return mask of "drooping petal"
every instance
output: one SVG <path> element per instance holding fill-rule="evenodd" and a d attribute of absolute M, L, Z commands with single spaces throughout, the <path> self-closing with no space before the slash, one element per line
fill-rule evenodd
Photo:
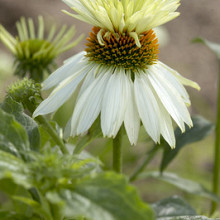
<path fill-rule="evenodd" d="M 160 138 L 160 133 L 159 114 L 159 110 L 158 105 L 149 85 L 149 81 L 146 76 L 146 74 L 142 72 L 143 73 L 135 75 L 134 88 L 135 100 L 136 100 L 138 112 L 145 129 L 149 135 L 155 142 L 159 142 Z"/>
<path fill-rule="evenodd" d="M 159 61 L 158 63 L 154 65 L 155 71 L 156 71 L 160 72 L 159 76 L 161 79 L 161 80 L 165 81 L 168 86 L 171 87 L 176 90 L 176 92 L 180 94 L 180 95 L 183 99 L 186 104 L 189 105 L 191 104 L 188 93 L 184 87 L 174 75 L 170 72 L 168 68 L 165 68 L 165 64 Z"/>
<path fill-rule="evenodd" d="M 171 147 L 172 149 L 175 148 L 176 140 L 175 141 L 174 129 L 173 127 L 171 118 L 169 114 L 165 108 L 164 107 L 160 100 L 155 93 L 155 97 L 157 101 L 160 111 L 159 119 L 160 121 L 160 132 L 163 137 Z"/>
<path fill-rule="evenodd" d="M 169 72 L 175 76 L 177 80 L 179 80 L 180 83 L 184 85 L 189 86 L 198 90 L 200 90 L 200 86 L 195 82 L 186 78 L 182 76 L 176 71 L 163 63 L 159 61 L 157 62 L 162 66 L 167 69 L 168 73 Z"/>
<path fill-rule="evenodd" d="M 73 135 L 78 134 L 76 135 L 82 134 L 88 130 L 91 126 L 98 116 L 101 110 L 101 105 L 105 88 L 108 81 L 110 77 L 112 72 L 112 67 L 105 72 L 100 73 L 97 77 L 88 87 L 82 94 L 78 100 L 76 104 L 72 118 L 71 125 L 71 134 Z"/>
<path fill-rule="evenodd" d="M 84 92 L 92 83 L 96 78 L 96 76 L 98 73 L 99 72 L 106 71 L 106 68 L 103 68 L 99 65 L 95 65 L 94 63 L 94 66 L 90 72 L 90 74 L 87 74 L 87 75 L 84 80 L 82 86 L 81 85 L 80 90 L 78 94 L 77 99 L 77 101 Z"/>
<path fill-rule="evenodd" d="M 137 108 L 134 96 L 134 86 L 133 81 L 132 83 L 129 73 L 128 75 L 128 87 L 129 85 L 128 92 L 128 98 L 127 107 L 126 107 L 124 123 L 128 138 L 129 138 L 130 143 L 135 145 L 137 143 L 139 131 L 140 125 L 140 119 Z"/>
<path fill-rule="evenodd" d="M 148 77 L 150 81 L 152 86 L 166 109 L 181 129 L 183 133 L 185 131 L 185 127 L 184 122 L 188 124 L 190 126 L 192 126 L 192 122 L 188 111 L 184 102 L 179 93 L 176 92 L 176 90 L 169 86 L 165 79 L 164 81 L 160 76 L 161 71 L 157 70 L 159 69 L 155 70 L 152 65 L 147 71 L 148 73 Z"/>
<path fill-rule="evenodd" d="M 33 117 L 37 117 L 39 115 L 43 115 L 51 113 L 55 111 L 68 100 L 84 77 L 88 72 L 88 71 L 83 70 L 85 71 L 79 71 L 78 73 L 68 77 L 68 78 L 62 81 L 53 91 L 49 96 L 49 97 L 42 102 L 41 103 L 37 108 L 33 114 Z"/>
<path fill-rule="evenodd" d="M 163 137 L 171 147 L 171 148 L 175 148 L 176 140 L 175 141 L 174 129 L 173 127 L 171 118 L 169 114 L 163 105 L 158 96 L 154 90 L 151 84 L 149 82 L 149 86 L 154 95 L 155 98 L 159 108 L 159 115 L 158 115 L 160 126 L 160 132 Z"/>
<path fill-rule="evenodd" d="M 46 90 L 52 88 L 52 87 L 57 85 L 63 80 L 74 74 L 77 74 L 78 71 L 82 69 L 83 66 L 86 66 L 87 63 L 86 62 L 82 60 L 84 56 L 87 53 L 83 52 L 81 52 L 70 58 L 69 59 L 64 65 L 59 68 L 46 79 L 43 83 L 43 89 Z"/>
<path fill-rule="evenodd" d="M 119 129 L 123 122 L 126 109 L 127 105 L 127 99 L 129 81 L 125 74 L 125 70 L 121 69 L 116 69 L 115 72 L 110 78 L 105 90 L 101 109 L 101 126 L 104 137 L 105 136 L 114 138 L 117 134 Z"/>
<path fill-rule="evenodd" d="M 173 150 L 175 147 L 176 142 L 175 138 L 173 124 L 172 126 L 172 121 L 170 116 L 164 107 L 161 103 L 159 103 L 160 111 L 160 121 L 161 133 L 164 138 L 171 147 Z"/>

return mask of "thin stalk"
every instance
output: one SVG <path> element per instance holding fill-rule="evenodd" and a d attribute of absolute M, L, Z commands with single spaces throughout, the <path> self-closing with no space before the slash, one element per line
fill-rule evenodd
<path fill-rule="evenodd" d="M 59 206 L 54 204 L 50 204 L 50 208 L 52 216 L 53 216 L 53 220 L 62 220 L 63 218 L 63 214 L 62 216 L 61 210 Z"/>
<path fill-rule="evenodd" d="M 158 145 L 154 146 L 149 152 L 148 150 L 146 157 L 142 163 L 135 171 L 131 176 L 130 178 L 130 182 L 132 182 L 136 180 L 138 176 L 146 167 L 154 157 L 158 150 L 160 149 Z"/>
<path fill-rule="evenodd" d="M 64 143 L 60 138 L 55 130 L 51 125 L 46 119 L 44 116 L 39 116 L 35 119 L 37 120 L 41 123 L 49 134 L 53 139 L 55 142 L 59 147 L 63 154 L 69 154 L 69 152 L 66 147 Z"/>
<path fill-rule="evenodd" d="M 56 131 L 47 120 L 44 116 L 39 115 L 36 119 L 40 124 L 42 124 L 48 133 L 52 138 L 54 141 L 58 146 L 64 155 L 65 154 L 69 154 L 69 152 L 66 147 L 63 141 L 58 135 Z M 31 114 L 33 114 L 33 113 L 36 108 L 33 104 L 29 102 L 30 103 L 26 103 L 27 107 Z"/>
<path fill-rule="evenodd" d="M 213 173 L 212 188 L 213 194 L 214 192 L 217 196 L 219 194 L 219 190 L 220 168 L 220 59 L 219 61 L 219 67 L 218 84 L 218 88 L 217 105 L 217 109 L 216 122 L 215 137 L 215 141 L 214 160 L 214 168 Z M 211 213 L 209 214 L 213 214 L 216 211 L 217 207 L 217 203 L 213 201 L 211 205 Z"/>
<path fill-rule="evenodd" d="M 122 171 L 122 129 L 120 129 L 117 135 L 113 140 L 113 170 L 116 172 L 121 173 Z"/>

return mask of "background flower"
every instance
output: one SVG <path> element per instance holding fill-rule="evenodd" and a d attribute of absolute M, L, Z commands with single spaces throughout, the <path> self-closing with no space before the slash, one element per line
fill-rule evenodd
<path fill-rule="evenodd" d="M 42 16 L 38 16 L 38 26 L 36 32 L 33 20 L 30 18 L 26 20 L 23 16 L 16 24 L 18 35 L 17 37 L 13 37 L 1 24 L 0 27 L 0 39 L 10 51 L 14 54 L 15 60 L 15 70 L 14 74 L 21 77 L 28 76 L 38 82 L 42 81 L 44 74 L 50 74 L 55 67 L 56 66 L 54 61 L 57 56 L 66 51 L 74 47 L 82 38 L 82 35 L 75 42 L 70 42 L 75 34 L 75 27 L 73 26 L 68 29 L 66 25 L 62 26 L 60 30 L 56 34 L 56 28 L 55 24 L 51 26 L 51 28 L 47 36 L 45 36 L 44 29 L 44 21 Z"/>

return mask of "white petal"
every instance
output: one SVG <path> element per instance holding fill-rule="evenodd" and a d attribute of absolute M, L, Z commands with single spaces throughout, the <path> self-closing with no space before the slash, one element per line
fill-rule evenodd
<path fill-rule="evenodd" d="M 77 60 L 83 59 L 86 54 L 86 52 L 84 51 L 82 51 L 78 53 L 73 55 L 74 56 L 72 56 L 68 58 L 63 61 L 63 64 L 67 64 L 67 63 L 76 61 L 77 63 Z"/>
<path fill-rule="evenodd" d="M 160 110 L 160 123 L 161 133 L 164 138 L 171 147 L 171 148 L 175 148 L 175 144 L 176 144 L 175 138 L 174 131 L 171 118 L 170 116 L 164 107 L 162 103 L 158 100 L 158 102 Z"/>
<path fill-rule="evenodd" d="M 42 85 L 44 90 L 46 90 L 58 84 L 63 80 L 70 76 L 70 75 L 75 74 L 87 64 L 87 62 L 82 60 L 85 54 L 85 52 L 81 52 L 70 58 L 64 65 L 59 68 L 54 72 L 44 81 Z"/>
<path fill-rule="evenodd" d="M 77 99 L 77 101 L 84 92 L 96 78 L 96 75 L 100 72 L 102 72 L 102 70 L 106 71 L 106 68 L 99 67 L 101 66 L 99 65 L 95 65 L 94 63 L 94 66 L 90 72 L 90 74 L 87 74 L 87 75 L 84 80 L 82 86 L 81 85 L 80 90 L 78 94 Z"/>
<path fill-rule="evenodd" d="M 148 77 L 153 87 L 164 106 L 169 113 L 176 122 L 183 132 L 185 131 L 185 127 L 184 122 L 188 124 L 190 126 L 192 126 L 192 122 L 188 111 L 184 102 L 179 94 L 173 88 L 169 87 L 169 85 L 165 80 L 161 80 L 160 76 L 159 78 L 160 71 L 154 69 L 154 68 L 150 68 L 146 71 L 148 72 Z"/>
<path fill-rule="evenodd" d="M 151 84 L 149 84 L 150 87 L 153 93 L 159 108 L 159 113 L 158 117 L 159 117 L 160 128 L 160 132 L 161 134 L 167 142 L 171 147 L 171 148 L 175 148 L 176 141 L 175 138 L 174 131 L 171 118 L 169 114 L 161 102 L 159 98 L 155 92 Z"/>
<path fill-rule="evenodd" d="M 92 83 L 83 93 L 78 100 L 75 107 L 73 115 L 71 124 L 72 124 L 71 134 L 73 135 L 75 134 L 75 130 L 76 128 L 76 133 L 77 135 L 82 134 L 88 130 L 99 115 L 101 109 L 101 105 L 105 88 L 108 81 L 110 77 L 112 72 L 112 68 L 107 71 L 100 74 Z"/>
<path fill-rule="evenodd" d="M 158 63 L 165 68 L 177 78 L 177 80 L 184 85 L 189 86 L 198 90 L 200 90 L 200 86 L 195 82 L 188 79 L 182 76 L 176 71 L 171 68 L 163 63 L 159 61 Z"/>
<path fill-rule="evenodd" d="M 102 131 L 104 136 L 112 137 L 114 138 L 117 134 L 120 127 L 124 119 L 125 111 L 127 107 L 127 102 L 128 86 L 129 82 L 127 78 L 123 69 L 119 69 L 121 70 L 115 70 L 115 72 L 111 77 L 106 87 L 106 88 L 103 99 L 101 111 L 101 125 Z"/>
<path fill-rule="evenodd" d="M 140 119 L 137 108 L 134 96 L 134 85 L 132 81 L 131 80 L 130 75 L 126 76 L 129 77 L 128 82 L 129 82 L 128 95 L 128 101 L 126 110 L 125 115 L 124 123 L 128 138 L 129 138 L 130 143 L 135 145 L 137 143 L 139 131 L 140 125 Z"/>
<path fill-rule="evenodd" d="M 166 83 L 169 87 L 173 87 L 173 89 L 175 89 L 177 93 L 179 93 L 182 98 L 183 98 L 184 102 L 188 105 L 190 105 L 191 102 L 190 101 L 189 96 L 185 88 L 184 87 L 174 75 L 170 72 L 168 68 L 165 68 L 165 64 L 161 63 L 163 62 L 159 62 L 152 67 L 156 69 L 154 70 L 160 72 L 159 76 L 161 79 L 161 81 L 166 81 Z"/>
<path fill-rule="evenodd" d="M 45 99 L 37 108 L 33 114 L 33 117 L 37 117 L 39 115 L 44 115 L 55 111 L 62 105 L 67 101 L 74 92 L 77 87 L 87 73 L 87 69 L 86 72 L 84 69 L 84 71 L 78 72 L 77 76 L 75 73 L 73 76 L 70 76 L 66 79 L 61 82 L 53 91 L 48 98 Z"/>
<path fill-rule="evenodd" d="M 139 114 L 140 117 L 146 130 L 149 135 L 154 141 L 155 142 L 159 142 L 160 138 L 160 134 L 159 115 L 159 110 L 158 105 L 149 85 L 149 82 L 147 78 L 145 73 L 141 72 L 141 74 L 136 74 L 134 84 L 135 99 L 136 101 Z"/>

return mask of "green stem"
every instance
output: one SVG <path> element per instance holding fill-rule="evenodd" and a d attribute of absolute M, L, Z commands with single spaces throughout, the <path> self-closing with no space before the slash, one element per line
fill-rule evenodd
<path fill-rule="evenodd" d="M 50 204 L 50 208 L 53 218 L 53 220 L 61 220 L 64 218 L 62 216 L 60 207 L 58 205 Z"/>
<path fill-rule="evenodd" d="M 212 190 L 217 196 L 219 192 L 219 184 L 220 164 L 220 59 L 219 61 L 219 70 L 218 83 L 218 87 L 217 106 L 217 110 L 216 121 L 215 138 L 215 142 L 214 159 L 214 168 L 213 175 Z M 211 205 L 211 214 L 212 214 L 216 211 L 217 207 L 217 203 L 213 201 Z"/>
<path fill-rule="evenodd" d="M 130 178 L 130 182 L 132 182 L 136 180 L 138 176 L 146 167 L 154 157 L 157 151 L 160 149 L 158 145 L 154 146 L 150 151 L 148 151 L 145 159 L 142 163 L 135 171 L 131 176 Z"/>
<path fill-rule="evenodd" d="M 113 170 L 116 172 L 121 173 L 122 171 L 122 129 L 120 129 L 117 135 L 113 140 Z"/>
<path fill-rule="evenodd" d="M 53 139 L 58 146 L 59 146 L 61 151 L 62 151 L 63 154 L 69 154 L 69 152 L 66 147 L 64 143 L 60 138 L 55 130 L 51 125 L 46 119 L 44 116 L 39 116 L 35 119 L 37 120 L 41 123 L 49 134 Z"/>
<path fill-rule="evenodd" d="M 63 154 L 69 154 L 69 152 L 66 147 L 63 141 L 58 135 L 56 131 L 47 120 L 45 117 L 40 115 L 41 116 L 36 117 L 36 120 L 43 125 L 46 130 L 51 137 L 52 137 L 54 141 L 59 147 Z M 27 105 L 27 107 L 31 114 L 33 114 L 33 113 L 36 108 L 36 106 L 35 106 L 30 102 L 25 104 Z"/>

